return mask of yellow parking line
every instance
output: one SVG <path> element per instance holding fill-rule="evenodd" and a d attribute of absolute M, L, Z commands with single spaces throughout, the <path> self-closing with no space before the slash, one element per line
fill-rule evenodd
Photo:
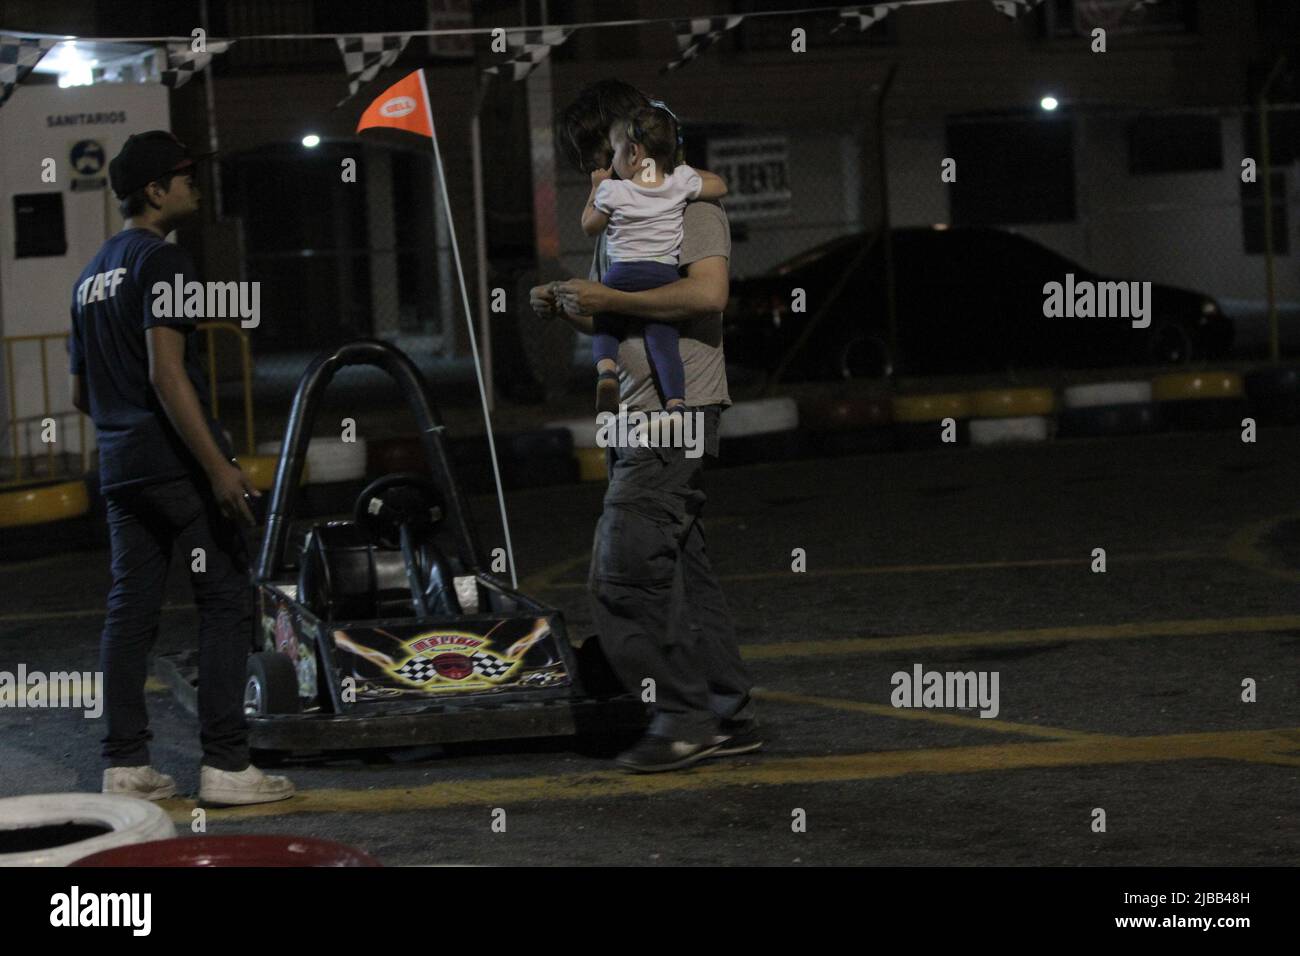
<path fill-rule="evenodd" d="M 994 631 L 934 633 L 885 637 L 741 645 L 742 656 L 749 660 L 760 660 L 903 652 L 939 648 L 945 649 L 971 647 L 1016 646 L 1070 642 L 1161 637 L 1255 634 L 1300 629 L 1300 615 L 1265 616 L 1136 622 L 1111 625 L 1090 625 Z"/>
<path fill-rule="evenodd" d="M 1034 724 L 1025 724 L 948 712 L 908 708 L 897 708 L 887 705 L 761 689 L 755 689 L 751 694 L 758 699 L 770 702 L 813 706 L 899 719 L 920 721 L 965 729 L 973 729 L 1054 739 L 1079 739 L 1101 736 L 1094 733 Z"/>
<path fill-rule="evenodd" d="M 306 813 L 393 813 L 453 807 L 480 807 L 486 828 L 490 809 L 528 802 L 555 802 L 708 791 L 731 787 L 778 786 L 861 781 L 919 774 L 957 774 L 1091 765 L 1096 766 L 1200 760 L 1229 760 L 1290 766 L 1291 758 L 1282 754 L 1300 747 L 1300 727 L 1270 730 L 1199 733 L 1134 737 L 1099 736 L 1057 741 L 862 753 L 809 757 L 763 758 L 741 761 L 711 761 L 685 772 L 633 776 L 610 770 L 584 774 L 443 781 L 435 784 L 374 790 L 324 789 L 303 791 L 289 801 L 244 808 L 209 810 L 210 818 L 227 820 Z M 176 822 L 188 825 L 194 802 L 173 800 L 164 804 Z"/>
<path fill-rule="evenodd" d="M 742 583 L 777 580 L 795 581 L 809 578 L 931 573 L 946 573 L 1043 567 L 1087 567 L 1092 559 L 1085 557 L 921 564 L 873 565 L 823 568 L 811 567 L 805 572 L 793 572 L 787 569 L 771 571 L 718 575 L 721 583 Z M 1118 563 L 1198 561 L 1220 558 L 1219 554 L 1184 550 L 1179 551 L 1134 553 L 1108 556 L 1108 565 Z M 553 577 L 536 580 L 537 589 L 566 590 L 587 588 L 586 581 L 554 581 Z M 585 563 L 590 555 L 576 559 L 576 563 Z"/>

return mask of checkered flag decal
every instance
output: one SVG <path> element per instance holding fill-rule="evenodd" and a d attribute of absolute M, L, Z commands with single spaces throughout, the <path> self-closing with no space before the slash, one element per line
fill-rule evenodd
<path fill-rule="evenodd" d="M 17 85 L 27 76 L 49 49 L 59 41 L 45 38 L 29 38 L 0 34 L 0 107 L 4 104 L 12 94 Z"/>
<path fill-rule="evenodd" d="M 502 659 L 482 652 L 476 652 L 470 655 L 473 672 L 487 678 L 493 678 L 502 676 L 510 670 L 516 662 Z"/>
<path fill-rule="evenodd" d="M 394 35 L 367 34 L 365 35 L 336 37 L 336 41 L 343 56 L 349 81 L 349 94 L 336 105 L 341 105 L 357 93 L 360 88 L 375 78 L 380 71 L 394 64 L 409 41 L 409 35 Z"/>
<path fill-rule="evenodd" d="M 1017 19 L 1022 13 L 1039 5 L 1043 0 L 992 0 L 992 4 L 997 11 L 1012 19 Z"/>
<path fill-rule="evenodd" d="M 679 57 L 662 68 L 661 73 L 677 69 L 683 66 L 709 47 L 721 36 L 738 25 L 745 18 L 739 15 L 689 19 L 672 21 L 679 49 Z"/>
<path fill-rule="evenodd" d="M 884 4 L 875 4 L 868 7 L 863 6 L 842 8 L 839 12 L 842 21 L 830 32 L 835 33 L 851 24 L 855 24 L 859 32 L 864 32 L 873 24 L 885 18 L 891 12 L 899 7 L 901 3 L 888 3 Z"/>
<path fill-rule="evenodd" d="M 548 57 L 552 49 L 564 43 L 574 31 L 559 29 L 526 32 L 522 47 L 516 55 L 503 64 L 486 68 L 483 72 L 487 74 L 507 75 L 514 81 L 522 81 L 544 60 Z"/>
<path fill-rule="evenodd" d="M 436 674 L 432 659 L 426 656 L 418 656 L 412 658 L 396 669 L 395 673 L 407 680 L 417 684 L 423 684 L 432 679 Z"/>
<path fill-rule="evenodd" d="M 161 71 L 159 80 L 162 84 L 171 88 L 178 88 L 183 86 L 199 72 L 208 66 L 214 55 L 226 52 L 234 41 L 219 41 L 206 44 L 206 52 L 194 52 L 188 44 L 170 44 L 167 49 L 168 68 Z"/>

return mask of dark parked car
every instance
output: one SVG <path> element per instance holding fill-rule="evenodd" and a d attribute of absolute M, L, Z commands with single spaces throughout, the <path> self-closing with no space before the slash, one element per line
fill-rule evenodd
<path fill-rule="evenodd" d="M 992 371 L 1021 367 L 1090 367 L 1133 364 L 1177 364 L 1229 354 L 1234 328 L 1212 296 L 1152 282 L 1149 328 L 1134 328 L 1129 317 L 1087 318 L 1045 317 L 1045 285 L 1050 282 L 1097 283 L 1128 281 L 1099 275 L 1026 237 L 992 228 L 896 228 L 891 235 L 896 297 L 897 348 L 890 348 L 882 244 L 875 234 L 860 233 L 841 237 L 807 251 L 760 276 L 733 282 L 726 318 L 726 354 L 732 364 L 772 372 L 822 311 L 826 310 L 790 360 L 784 379 L 877 376 L 892 370 L 916 374 Z M 794 289 L 805 291 L 804 311 L 792 311 Z"/>

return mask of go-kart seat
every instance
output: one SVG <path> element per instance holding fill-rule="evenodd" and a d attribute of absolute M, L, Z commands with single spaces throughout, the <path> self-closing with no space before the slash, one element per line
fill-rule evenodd
<path fill-rule="evenodd" d="M 324 620 L 356 620 L 413 617 L 415 612 L 401 549 L 371 543 L 368 534 L 353 521 L 330 521 L 315 525 L 307 536 L 300 563 L 298 600 L 313 613 Z M 460 613 L 452 580 L 453 568 L 433 541 L 425 539 L 416 545 L 417 580 L 425 583 L 426 603 L 432 615 L 455 615 Z"/>

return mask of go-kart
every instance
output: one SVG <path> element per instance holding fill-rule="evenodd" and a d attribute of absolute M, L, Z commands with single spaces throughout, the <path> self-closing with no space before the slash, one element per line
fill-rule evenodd
<path fill-rule="evenodd" d="M 574 734 L 587 727 L 636 722 L 645 712 L 636 699 L 620 693 L 592 638 L 580 650 L 570 645 L 561 612 L 526 596 L 485 569 L 470 511 L 450 466 L 442 423 L 422 374 L 404 353 L 381 340 L 358 340 L 315 358 L 298 384 L 279 457 L 257 564 L 252 573 L 257 605 L 244 699 L 252 748 L 267 751 L 335 750 Z M 429 473 L 399 472 L 373 479 L 358 495 L 350 518 L 294 522 L 294 510 L 313 421 L 327 385 L 340 368 L 359 364 L 378 365 L 395 379 L 414 416 Z M 175 655 L 159 658 L 158 671 L 192 710 L 196 669 Z"/>

